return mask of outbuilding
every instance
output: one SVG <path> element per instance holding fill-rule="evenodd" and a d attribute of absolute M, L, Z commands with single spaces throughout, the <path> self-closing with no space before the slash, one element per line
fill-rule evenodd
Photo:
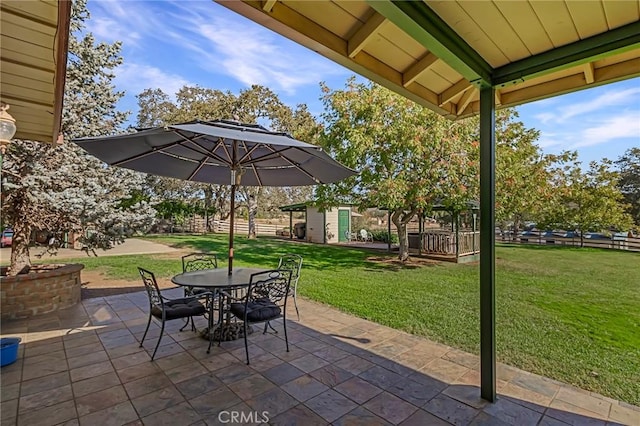
<path fill-rule="evenodd" d="M 342 205 L 322 210 L 312 202 L 306 202 L 279 207 L 282 212 L 289 212 L 290 222 L 290 238 L 296 238 L 304 240 L 308 242 L 333 244 L 337 243 L 348 242 L 347 234 L 351 231 L 351 220 L 352 210 L 350 205 Z M 305 212 L 305 220 L 304 225 L 300 223 L 293 224 L 293 212 Z"/>

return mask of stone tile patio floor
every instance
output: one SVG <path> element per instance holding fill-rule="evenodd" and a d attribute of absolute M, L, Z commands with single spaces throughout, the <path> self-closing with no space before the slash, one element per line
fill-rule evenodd
<path fill-rule="evenodd" d="M 160 329 L 154 325 L 142 350 L 138 345 L 146 324 L 148 302 L 145 292 L 85 300 L 76 307 L 26 321 L 2 321 L 2 336 L 22 336 L 18 361 L 0 370 L 1 425 L 95 425 L 148 424 L 195 425 L 268 423 L 274 425 L 481 425 L 555 425 L 640 424 L 639 408 L 501 364 L 498 370 L 498 401 L 490 405 L 479 398 L 478 357 L 467 353 L 358 318 L 317 303 L 299 300 L 302 321 L 288 320 L 290 350 L 287 354 L 281 330 L 278 335 L 256 332 L 250 336 L 251 366 L 245 364 L 243 340 L 224 342 L 206 355 L 207 342 L 190 331 L 178 332 L 181 321 L 170 321 L 154 363 L 149 360 Z"/>

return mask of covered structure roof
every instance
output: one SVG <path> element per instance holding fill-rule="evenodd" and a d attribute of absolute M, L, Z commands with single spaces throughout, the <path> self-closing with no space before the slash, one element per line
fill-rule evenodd
<path fill-rule="evenodd" d="M 2 102 L 10 105 L 10 113 L 16 120 L 17 131 L 14 138 L 27 139 L 50 143 L 56 141 L 60 132 L 68 43 L 71 2 L 67 0 L 34 0 L 30 1 L 12 0 L 3 0 L 0 4 L 0 62 L 0 97 Z"/>
<path fill-rule="evenodd" d="M 304 202 L 302 203 L 298 203 L 279 207 L 280 210 L 284 212 L 301 212 L 306 211 L 307 207 L 313 204 L 310 202 Z"/>
<path fill-rule="evenodd" d="M 634 0 L 554 1 L 525 0 L 519 1 L 449 1 L 335 0 L 318 2 L 269 0 L 265 1 L 219 1 L 222 5 L 362 75 L 451 119 L 467 117 L 479 111 L 479 87 L 495 87 L 496 107 L 507 107 L 634 77 L 640 76 L 640 3 Z"/>

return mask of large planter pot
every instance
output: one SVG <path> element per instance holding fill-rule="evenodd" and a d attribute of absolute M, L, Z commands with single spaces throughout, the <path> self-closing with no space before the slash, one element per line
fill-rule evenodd
<path fill-rule="evenodd" d="M 81 298 L 81 281 L 80 272 L 85 266 L 81 264 L 69 264 L 65 265 L 34 265 L 30 273 L 13 276 L 4 276 L 6 268 L 2 268 L 0 280 L 0 305 L 1 319 L 22 319 L 57 311 L 57 310 L 70 307 L 80 302 Z"/>

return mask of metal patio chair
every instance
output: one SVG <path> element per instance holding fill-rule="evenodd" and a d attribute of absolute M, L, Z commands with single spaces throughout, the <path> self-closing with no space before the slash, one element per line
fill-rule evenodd
<path fill-rule="evenodd" d="M 193 252 L 182 257 L 182 266 L 183 272 L 188 272 L 209 269 L 218 269 L 218 263 L 217 256 L 215 253 L 199 252 Z M 214 303 L 215 299 L 208 289 L 197 287 L 184 287 L 184 293 L 185 297 L 200 297 L 204 294 L 204 298 L 207 303 Z M 195 325 L 192 317 L 190 318 L 182 329 L 187 326 L 190 322 L 192 326 L 192 330 L 195 331 Z M 211 311 L 210 307 L 207 305 L 207 312 Z"/>
<path fill-rule="evenodd" d="M 205 304 L 201 303 L 198 296 L 173 299 L 168 298 L 162 295 L 158 286 L 157 282 L 153 273 L 145 269 L 138 267 L 139 272 L 148 295 L 150 305 L 148 322 L 139 346 L 142 347 L 151 323 L 152 317 L 154 317 L 161 322 L 161 332 L 151 358 L 153 360 L 161 341 L 164 331 L 166 321 L 185 318 L 189 319 L 195 316 L 205 315 L 207 311 Z"/>
<path fill-rule="evenodd" d="M 297 304 L 297 287 L 302 267 L 303 259 L 300 255 L 294 254 L 286 254 L 281 256 L 277 267 L 280 271 L 282 269 L 291 271 L 291 282 L 289 290 L 289 296 L 293 296 L 294 305 L 297 314 L 298 322 L 300 319 L 299 310 Z"/>
<path fill-rule="evenodd" d="M 243 322 L 245 350 L 248 366 L 250 363 L 248 345 L 248 327 L 252 324 L 270 322 L 279 318 L 283 318 L 283 323 L 286 347 L 288 353 L 289 349 L 286 324 L 286 308 L 291 280 L 291 271 L 283 269 L 266 271 L 252 274 L 249 286 L 246 295 L 241 299 L 237 299 L 230 295 L 225 295 L 231 300 L 236 300 L 230 304 L 230 312 Z"/>
<path fill-rule="evenodd" d="M 195 252 L 182 257 L 182 266 L 183 272 L 188 272 L 209 269 L 217 269 L 218 265 L 217 257 L 215 253 Z M 185 287 L 185 296 L 196 296 L 199 294 L 206 293 L 207 289 L 195 287 Z"/>

